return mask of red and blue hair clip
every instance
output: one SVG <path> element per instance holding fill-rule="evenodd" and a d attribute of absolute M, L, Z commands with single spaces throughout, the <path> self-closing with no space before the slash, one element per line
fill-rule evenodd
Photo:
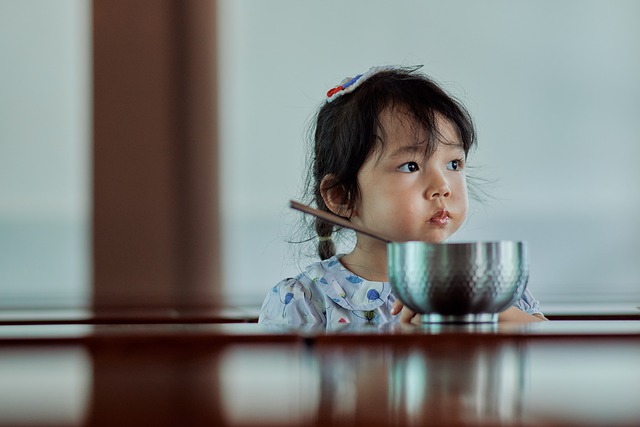
<path fill-rule="evenodd" d="M 422 67 L 421 65 L 410 67 L 406 67 L 391 65 L 385 66 L 378 66 L 370 68 L 367 72 L 358 75 L 354 77 L 348 77 L 343 80 L 340 85 L 334 87 L 327 92 L 327 102 L 331 102 L 338 97 L 344 94 L 352 92 L 354 90 L 370 77 L 382 71 L 397 70 L 407 70 L 412 72 Z"/>
<path fill-rule="evenodd" d="M 344 91 L 355 84 L 363 75 L 364 74 L 360 74 L 355 77 L 352 78 L 345 83 L 335 87 L 331 89 L 327 92 L 327 97 L 331 99 L 328 100 L 332 100 L 333 95 L 337 94 L 340 92 Z"/>

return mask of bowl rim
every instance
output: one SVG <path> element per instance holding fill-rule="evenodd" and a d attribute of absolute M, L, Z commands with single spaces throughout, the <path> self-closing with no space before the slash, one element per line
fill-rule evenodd
<path fill-rule="evenodd" d="M 488 240 L 486 241 L 462 241 L 450 242 L 434 243 L 423 241 L 415 241 L 393 242 L 389 242 L 388 245 L 398 246 L 401 245 L 420 245 L 441 247 L 446 246 L 478 246 L 501 245 L 526 245 L 528 244 L 526 240 Z"/>

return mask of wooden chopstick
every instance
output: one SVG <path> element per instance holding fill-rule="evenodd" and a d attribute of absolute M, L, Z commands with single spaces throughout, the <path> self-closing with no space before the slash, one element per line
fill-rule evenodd
<path fill-rule="evenodd" d="M 290 200 L 290 206 L 291 208 L 324 220 L 335 225 L 350 229 L 368 236 L 382 241 L 386 243 L 390 243 L 394 241 L 371 231 L 339 216 L 334 214 L 316 209 L 293 200 Z"/>

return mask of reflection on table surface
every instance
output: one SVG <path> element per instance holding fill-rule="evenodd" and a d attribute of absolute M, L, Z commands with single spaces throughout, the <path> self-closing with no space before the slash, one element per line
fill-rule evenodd
<path fill-rule="evenodd" d="M 64 308 L 36 308 L 28 309 L 22 308 L 0 307 L 0 325 L 41 324 L 45 325 L 58 324 L 87 324 L 91 325 L 108 324 L 159 324 L 190 323 L 194 324 L 213 323 L 223 324 L 236 323 L 256 323 L 260 312 L 260 306 L 238 306 L 206 308 L 128 308 L 114 309 L 86 307 Z M 640 303 L 633 301 L 616 303 L 559 303 L 553 304 L 545 303 L 545 315 L 552 320 L 640 320 Z"/>
<path fill-rule="evenodd" d="M 258 325 L 57 325 L 47 331 L 44 326 L 0 326 L 0 425 L 217 425 L 249 426 L 256 425 L 479 425 L 640 426 L 640 322 L 548 322 L 536 327 L 517 325 L 454 326 L 405 328 L 397 327 L 336 331 L 306 330 L 296 333 L 266 329 Z"/>
<path fill-rule="evenodd" d="M 408 325 L 396 323 L 377 325 L 358 325 L 342 324 L 334 326 L 327 326 L 312 324 L 299 326 L 269 325 L 242 322 L 238 323 L 181 323 L 83 324 L 0 324 L 0 343 L 30 341 L 77 342 L 96 341 L 115 338 L 119 339 L 152 340 L 171 338 L 186 341 L 204 339 L 222 341 L 254 340 L 271 342 L 275 340 L 282 341 L 297 341 L 309 339 L 335 342 L 350 341 L 354 335 L 360 340 L 373 341 L 394 341 L 411 342 L 420 337 L 463 335 L 469 339 L 512 336 L 519 337 L 565 336 L 570 337 L 578 336 L 615 337 L 623 336 L 640 337 L 640 321 L 609 321 L 589 320 L 587 321 L 561 321 L 526 323 L 518 323 L 436 324 Z"/>

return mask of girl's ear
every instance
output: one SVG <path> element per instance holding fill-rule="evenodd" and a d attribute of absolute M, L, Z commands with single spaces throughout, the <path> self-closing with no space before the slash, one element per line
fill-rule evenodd
<path fill-rule="evenodd" d="M 345 191 L 344 187 L 341 185 L 336 185 L 335 175 L 329 174 L 322 179 L 320 186 L 320 191 L 325 204 L 329 210 L 335 214 L 343 217 L 350 218 L 351 214 L 351 210 L 349 207 L 349 198 Z"/>

